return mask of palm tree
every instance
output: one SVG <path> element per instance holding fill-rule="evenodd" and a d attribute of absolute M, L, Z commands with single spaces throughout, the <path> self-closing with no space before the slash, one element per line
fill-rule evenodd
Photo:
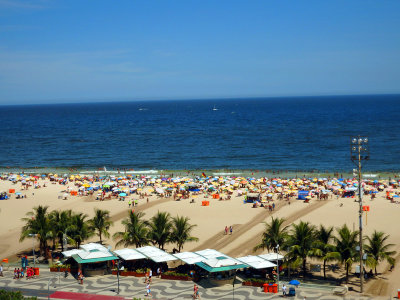
<path fill-rule="evenodd" d="M 125 231 L 120 232 L 116 232 L 113 236 L 113 240 L 120 240 L 116 243 L 116 247 L 122 245 L 126 247 L 134 245 L 138 248 L 144 246 L 148 244 L 148 222 L 142 219 L 145 213 L 141 212 L 133 213 L 132 210 L 129 214 L 128 218 L 124 219 L 121 223 L 124 225 Z"/>
<path fill-rule="evenodd" d="M 283 227 L 283 223 L 285 222 L 285 218 L 276 218 L 272 217 L 271 222 L 269 223 L 264 222 L 265 226 L 265 231 L 264 229 L 263 237 L 261 243 L 254 247 L 253 252 L 258 250 L 267 248 L 268 251 L 272 250 L 276 252 L 277 245 L 282 245 L 286 242 L 287 232 L 288 226 Z"/>
<path fill-rule="evenodd" d="M 319 228 L 316 232 L 315 255 L 323 260 L 324 279 L 326 279 L 326 262 L 330 260 L 339 260 L 341 256 L 338 256 L 334 245 L 329 243 L 333 240 L 333 233 L 334 227 L 326 227 L 321 224 Z"/>
<path fill-rule="evenodd" d="M 81 213 L 78 214 L 74 214 L 71 219 L 71 223 L 69 227 L 66 229 L 67 233 L 71 240 L 71 241 L 75 243 L 76 248 L 79 248 L 82 242 L 94 235 L 94 232 L 90 227 L 86 219 L 87 219 L 88 215 Z"/>
<path fill-rule="evenodd" d="M 100 240 L 100 244 L 102 244 L 102 235 L 103 235 L 107 238 L 111 237 L 108 231 L 110 227 L 113 223 L 110 219 L 110 212 L 107 210 L 103 210 L 95 208 L 95 216 L 88 222 L 91 229 L 91 230 L 96 231 L 98 235 Z"/>
<path fill-rule="evenodd" d="M 315 249 L 316 232 L 315 227 L 308 222 L 301 221 L 299 224 L 293 224 L 291 232 L 288 237 L 287 244 L 290 249 L 286 256 L 288 260 L 291 264 L 298 265 L 302 263 L 303 276 L 306 274 L 306 265 L 307 257 L 315 255 Z"/>
<path fill-rule="evenodd" d="M 38 238 L 40 243 L 40 254 L 43 255 L 47 248 L 47 240 L 52 239 L 52 233 L 48 215 L 47 211 L 49 206 L 43 206 L 39 205 L 39 206 L 33 208 L 33 211 L 26 213 L 27 217 L 21 219 L 27 223 L 23 227 L 21 232 L 20 241 L 22 241 L 26 238 L 35 234 Z"/>
<path fill-rule="evenodd" d="M 184 243 L 193 241 L 197 241 L 200 240 L 196 237 L 191 237 L 191 232 L 196 225 L 190 225 L 189 222 L 190 219 L 187 217 L 181 217 L 177 216 L 172 219 L 172 230 L 170 239 L 171 241 L 176 243 L 178 247 L 178 251 L 180 252 L 183 247 Z"/>
<path fill-rule="evenodd" d="M 71 210 L 59 211 L 54 210 L 49 215 L 51 229 L 53 232 L 53 239 L 58 238 L 59 242 L 60 246 L 61 244 L 62 251 L 64 251 L 64 247 L 63 238 L 66 233 L 67 228 L 71 225 L 72 212 Z"/>
<path fill-rule="evenodd" d="M 357 260 L 358 253 L 356 250 L 356 246 L 358 245 L 358 241 L 359 231 L 350 231 L 350 230 L 345 223 L 342 227 L 337 229 L 338 237 L 334 237 L 336 249 L 336 254 L 340 259 L 341 263 L 345 263 L 346 275 L 346 282 L 348 282 L 348 276 L 349 270 L 353 263 L 353 262 Z"/>
<path fill-rule="evenodd" d="M 367 237 L 368 244 L 365 247 L 365 251 L 367 254 L 367 264 L 375 270 L 375 275 L 377 275 L 377 266 L 380 261 L 387 260 L 390 265 L 394 265 L 396 260 L 392 257 L 396 254 L 396 251 L 389 251 L 389 247 L 390 248 L 396 245 L 392 244 L 386 244 L 386 241 L 389 237 L 389 235 L 385 235 L 384 232 L 377 232 L 376 230 L 372 233 L 371 237 Z"/>
<path fill-rule="evenodd" d="M 172 226 L 170 214 L 166 212 L 157 212 L 157 214 L 152 217 L 149 224 L 150 227 L 149 238 L 155 246 L 157 244 L 160 249 L 164 250 L 164 245 L 168 242 L 170 241 L 171 230 Z"/>

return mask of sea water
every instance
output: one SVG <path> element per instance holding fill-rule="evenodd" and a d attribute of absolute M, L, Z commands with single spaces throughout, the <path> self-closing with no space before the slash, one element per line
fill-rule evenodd
<path fill-rule="evenodd" d="M 354 135 L 368 136 L 370 160 L 364 163 L 364 172 L 398 172 L 400 168 L 400 95 L 373 96 L 345 96 L 239 99 L 140 101 L 124 102 L 11 106 L 0 106 L 1 119 L 0 144 L 0 166 L 1 170 L 40 168 L 44 170 L 53 168 L 87 170 L 101 170 L 105 167 L 109 170 L 123 170 L 129 172 L 142 172 L 157 173 L 161 170 L 213 170 L 217 174 L 229 173 L 240 174 L 242 170 L 281 170 L 297 172 L 301 170 L 318 170 L 322 172 L 345 171 L 350 172 L 354 167 L 350 159 L 350 137 Z"/>

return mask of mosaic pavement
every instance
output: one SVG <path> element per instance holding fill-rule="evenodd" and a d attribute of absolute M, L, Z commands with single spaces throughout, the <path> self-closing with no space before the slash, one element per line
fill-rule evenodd
<path fill-rule="evenodd" d="M 11 271 L 5 272 L 4 277 L 0 277 L 0 288 L 12 289 L 25 291 L 28 293 L 33 290 L 37 291 L 39 297 L 47 298 L 47 292 L 49 287 L 50 295 L 56 291 L 84 293 L 117 296 L 117 276 L 109 275 L 99 277 L 85 278 L 83 286 L 81 285 L 69 274 L 67 278 L 64 278 L 64 273 L 53 273 L 41 270 L 41 274 L 38 278 L 27 280 L 24 278 L 17 280 L 12 279 L 12 275 Z M 181 281 L 165 280 L 154 278 L 151 287 L 151 292 L 152 296 L 145 296 L 146 288 L 142 278 L 126 277 L 120 276 L 120 291 L 119 295 L 128 299 L 136 298 L 165 300 L 170 299 L 192 299 L 193 287 L 193 283 Z M 216 287 L 206 287 L 199 283 L 199 288 L 201 299 L 216 299 L 227 300 L 235 299 L 239 300 L 252 299 L 282 299 L 282 294 L 275 294 L 263 293 L 261 288 L 243 286 L 237 283 L 233 291 L 232 286 Z M 325 299 L 340 300 L 345 299 L 349 300 L 354 299 L 373 299 L 368 297 L 348 296 L 344 297 L 332 295 L 332 292 L 327 290 L 307 289 L 300 287 L 296 289 L 296 296 L 289 299 L 305 299 L 309 300 L 314 299 Z"/>

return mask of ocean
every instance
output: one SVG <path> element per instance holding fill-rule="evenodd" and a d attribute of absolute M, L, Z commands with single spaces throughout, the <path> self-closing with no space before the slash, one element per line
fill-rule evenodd
<path fill-rule="evenodd" d="M 400 95 L 372 95 L 368 96 L 343 96 L 240 99 L 142 101 L 124 102 L 12 106 L 0 106 L 1 117 L 0 146 L 0 170 L 43 168 L 45 169 L 59 168 L 63 169 L 92 170 L 102 169 L 140 171 L 157 173 L 161 170 L 211 170 L 228 173 L 243 170 L 309 171 L 326 172 L 351 172 L 354 167 L 350 159 L 350 137 L 354 135 L 369 136 L 370 160 L 364 163 L 364 172 L 400 172 Z"/>

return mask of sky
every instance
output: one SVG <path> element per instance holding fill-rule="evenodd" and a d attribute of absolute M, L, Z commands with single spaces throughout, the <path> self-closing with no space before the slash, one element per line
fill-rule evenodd
<path fill-rule="evenodd" d="M 0 104 L 22 104 L 130 100 L 222 98 L 360 94 L 400 94 L 400 0 L 304 1 L 270 1 L 202 0 L 138 1 L 16 0 L 0 0 Z"/>

